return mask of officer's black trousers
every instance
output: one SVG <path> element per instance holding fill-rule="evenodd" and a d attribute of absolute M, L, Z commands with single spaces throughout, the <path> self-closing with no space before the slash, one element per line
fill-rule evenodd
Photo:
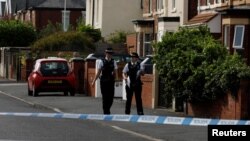
<path fill-rule="evenodd" d="M 136 85 L 129 87 L 126 85 L 125 90 L 126 88 L 126 96 L 127 100 L 126 101 L 125 114 L 130 114 L 131 110 L 131 106 L 133 94 L 135 94 L 136 105 L 137 109 L 137 114 L 139 115 L 143 115 L 144 113 L 143 114 L 142 100 L 141 98 L 142 86 L 143 85 L 140 84 Z"/>
<path fill-rule="evenodd" d="M 116 82 L 112 81 L 100 81 L 100 85 L 102 96 L 103 112 L 105 114 L 109 114 L 111 113 L 110 110 L 113 103 L 114 93 L 115 88 L 114 83 Z"/>

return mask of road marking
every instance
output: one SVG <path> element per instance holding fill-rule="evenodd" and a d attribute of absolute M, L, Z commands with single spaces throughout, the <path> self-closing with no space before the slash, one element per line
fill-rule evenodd
<path fill-rule="evenodd" d="M 41 117 L 60 118 L 81 119 L 97 120 L 114 121 L 134 122 L 143 123 L 164 124 L 181 125 L 198 126 L 219 125 L 250 125 L 250 120 L 237 120 L 217 119 L 196 118 L 186 117 L 181 117 L 161 116 L 145 115 L 141 116 L 135 115 L 123 115 L 115 114 L 111 115 L 95 114 L 81 114 L 67 113 L 63 113 L 60 109 L 56 108 L 55 108 L 41 104 L 33 103 L 4 92 L 0 91 L 0 95 L 1 94 L 8 96 L 26 103 L 35 107 L 43 107 L 54 111 L 57 113 L 21 113 L 5 112 L 1 112 L 0 115 L 5 116 L 21 116 L 30 117 L 28 116 L 35 117 Z"/>
<path fill-rule="evenodd" d="M 12 95 L 4 92 L 2 91 L 0 91 L 0 94 L 2 94 L 13 98 L 28 104 L 34 107 L 41 107 L 49 109 L 54 111 L 55 112 L 62 113 L 62 111 L 60 109 L 56 108 L 55 108 L 41 104 L 39 104 L 27 101 L 23 99 Z"/>
<path fill-rule="evenodd" d="M 0 82 L 0 86 L 18 86 L 27 85 L 27 83 L 5 83 L 1 84 Z"/>
<path fill-rule="evenodd" d="M 24 141 L 22 140 L 13 140 L 7 139 L 9 140 L 4 139 L 0 139 L 0 141 Z"/>
<path fill-rule="evenodd" d="M 164 141 L 161 139 L 157 139 L 147 135 L 142 134 L 129 130 L 121 128 L 117 126 L 111 126 L 111 127 L 116 129 L 117 130 L 127 133 L 137 136 L 143 138 L 147 140 L 154 141 Z"/>

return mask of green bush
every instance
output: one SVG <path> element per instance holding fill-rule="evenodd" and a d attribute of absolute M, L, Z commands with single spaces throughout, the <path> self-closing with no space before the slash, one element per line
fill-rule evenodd
<path fill-rule="evenodd" d="M 229 91 L 233 94 L 238 91 L 240 80 L 250 78 L 250 69 L 244 62 L 240 56 L 236 54 L 232 55 L 229 54 L 225 47 L 224 47 L 217 41 L 211 36 L 207 27 L 202 27 L 192 29 L 184 28 L 180 28 L 178 32 L 174 33 L 166 33 L 162 39 L 162 42 L 156 43 L 154 46 L 156 53 L 154 57 L 154 62 L 156 63 L 156 67 L 165 83 L 165 97 L 170 96 L 177 97 L 189 100 L 203 101 L 206 100 L 213 100 Z"/>
<path fill-rule="evenodd" d="M 77 31 L 83 32 L 83 33 L 91 38 L 93 42 L 97 42 L 97 41 L 101 40 L 102 36 L 101 38 L 101 33 L 100 29 L 95 29 L 91 26 L 90 25 L 86 25 L 80 24 L 79 26 L 78 24 Z"/>
<path fill-rule="evenodd" d="M 60 23 L 56 23 L 55 25 L 50 21 L 48 21 L 48 24 L 43 28 L 39 31 L 38 35 L 38 39 L 43 38 L 50 35 L 55 33 L 56 32 L 60 32 L 64 31 L 62 29 L 62 24 Z"/>
<path fill-rule="evenodd" d="M 108 37 L 108 42 L 111 43 L 115 44 L 118 43 L 126 43 L 126 37 L 128 33 L 124 31 L 120 30 L 116 31 L 115 32 L 110 34 Z"/>
<path fill-rule="evenodd" d="M 19 21 L 13 20 L 7 20 L 9 21 L 4 20 L 0 20 L 0 46 L 28 46 L 33 42 L 36 40 L 36 35 L 37 37 L 35 30 L 30 24 L 26 24 Z"/>
<path fill-rule="evenodd" d="M 75 51 L 82 51 L 87 48 L 90 49 L 94 50 L 94 47 L 91 41 L 84 33 L 78 32 L 57 32 L 55 33 L 50 35 L 46 37 L 40 39 L 35 42 L 32 46 L 32 50 L 35 51 Z"/>

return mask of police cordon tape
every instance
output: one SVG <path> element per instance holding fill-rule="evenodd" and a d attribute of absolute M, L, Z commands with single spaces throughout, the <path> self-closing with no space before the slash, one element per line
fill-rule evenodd
<path fill-rule="evenodd" d="M 26 113 L 6 112 L 2 112 L 1 111 L 0 116 L 12 116 L 33 117 L 38 117 L 59 118 L 79 119 L 88 120 L 93 120 L 114 121 L 132 122 L 145 123 L 165 124 L 180 125 L 187 125 L 198 126 L 219 125 L 250 125 L 250 120 L 237 120 L 217 119 L 198 118 L 184 117 L 179 117 L 163 116 L 159 116 L 145 115 L 141 116 L 135 115 L 120 115 L 116 114 L 112 115 L 92 114 L 83 114 L 63 113 Z"/>

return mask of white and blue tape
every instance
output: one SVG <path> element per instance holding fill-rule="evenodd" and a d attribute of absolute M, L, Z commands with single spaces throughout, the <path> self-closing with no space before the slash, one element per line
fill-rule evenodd
<path fill-rule="evenodd" d="M 217 119 L 196 118 L 186 117 L 181 117 L 161 116 L 157 116 L 145 115 L 141 116 L 135 115 L 112 115 L 92 114 L 83 114 L 63 113 L 22 113 L 6 112 L 2 112 L 1 111 L 0 116 L 13 116 L 34 117 L 38 117 L 59 118 L 79 119 L 88 120 L 94 120 L 115 121 L 131 122 L 146 123 L 162 124 L 183 125 L 199 126 L 218 125 L 250 125 L 250 120 L 237 120 Z"/>

